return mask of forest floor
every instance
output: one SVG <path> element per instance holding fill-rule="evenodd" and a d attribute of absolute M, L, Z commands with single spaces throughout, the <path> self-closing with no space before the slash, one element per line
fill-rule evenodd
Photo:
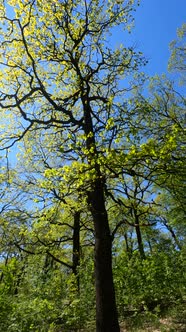
<path fill-rule="evenodd" d="M 184 301 L 178 305 L 171 308 L 171 306 L 167 313 L 162 314 L 160 318 L 156 315 L 155 314 L 145 313 L 137 315 L 136 317 L 134 316 L 128 319 L 121 324 L 121 332 L 186 332 L 186 301 Z"/>
<path fill-rule="evenodd" d="M 181 320 L 182 319 L 169 318 L 163 318 L 158 321 L 159 322 L 153 323 L 144 323 L 144 326 L 142 327 L 130 326 L 130 324 L 124 324 L 126 323 L 121 324 L 121 332 L 186 332 L 186 318 Z"/>
<path fill-rule="evenodd" d="M 186 332 L 186 300 L 181 303 L 175 306 L 171 307 L 165 312 L 159 313 L 159 317 L 156 313 L 147 312 L 139 313 L 127 318 L 120 323 L 120 332 Z M 89 331 L 94 332 L 95 330 L 92 326 Z M 88 330 L 84 330 L 77 330 L 83 332 L 88 332 Z"/>

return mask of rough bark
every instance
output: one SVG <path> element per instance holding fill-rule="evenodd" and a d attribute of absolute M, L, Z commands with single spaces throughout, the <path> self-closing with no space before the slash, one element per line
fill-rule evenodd
<path fill-rule="evenodd" d="M 91 108 L 89 100 L 89 87 L 87 84 L 86 94 L 82 94 L 82 101 L 84 108 L 84 130 L 87 137 L 86 146 L 90 153 L 87 161 L 91 166 L 93 161 L 97 179 L 92 181 L 90 191 L 88 197 L 89 204 L 94 224 L 95 240 L 95 276 L 96 298 L 96 332 L 118 332 L 120 331 L 117 312 L 113 279 L 112 266 L 112 240 L 109 227 L 108 215 L 105 207 L 104 188 L 105 185 L 104 178 L 101 173 L 99 165 L 96 161 L 97 155 L 95 139 L 91 115 Z"/>
<path fill-rule="evenodd" d="M 117 312 L 116 307 L 115 294 L 113 281 L 112 266 L 112 244 L 108 220 L 107 212 L 105 208 L 104 196 L 103 189 L 103 185 L 101 181 L 97 180 L 94 189 L 91 193 L 90 198 L 91 209 L 94 222 L 95 236 L 95 273 L 96 295 L 96 332 L 119 332 L 119 328 Z"/>

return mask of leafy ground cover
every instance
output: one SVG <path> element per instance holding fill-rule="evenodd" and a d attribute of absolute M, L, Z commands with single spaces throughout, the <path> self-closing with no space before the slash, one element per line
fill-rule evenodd
<path fill-rule="evenodd" d="M 142 315 L 136 316 L 136 318 L 132 318 L 128 320 L 127 320 L 121 324 L 121 332 L 186 332 L 186 303 L 182 303 L 182 304 L 176 307 L 172 308 L 168 314 L 164 315 L 161 317 L 156 317 L 158 316 L 152 314 Z"/>

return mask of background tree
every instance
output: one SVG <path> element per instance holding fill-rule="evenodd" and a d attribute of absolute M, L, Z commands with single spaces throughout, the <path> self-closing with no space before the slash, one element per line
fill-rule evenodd
<path fill-rule="evenodd" d="M 170 71 L 176 72 L 180 74 L 181 76 L 181 81 L 184 86 L 185 82 L 186 62 L 186 45 L 185 41 L 186 37 L 186 24 L 184 23 L 181 28 L 180 27 L 177 31 L 177 40 L 172 41 L 170 45 L 171 55 L 168 67 Z"/>

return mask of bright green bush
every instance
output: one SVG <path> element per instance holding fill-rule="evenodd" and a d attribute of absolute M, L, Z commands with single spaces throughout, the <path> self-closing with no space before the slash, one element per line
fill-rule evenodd
<path fill-rule="evenodd" d="M 136 251 L 130 259 L 123 253 L 118 256 L 115 261 L 114 268 L 115 282 L 118 305 L 119 313 L 121 317 L 139 312 L 143 311 L 156 312 L 162 312 L 172 305 L 182 300 L 185 290 L 184 264 L 181 253 L 175 251 L 169 253 L 161 252 L 157 252 L 152 255 L 147 255 L 146 259 L 141 260 L 139 255 Z"/>

